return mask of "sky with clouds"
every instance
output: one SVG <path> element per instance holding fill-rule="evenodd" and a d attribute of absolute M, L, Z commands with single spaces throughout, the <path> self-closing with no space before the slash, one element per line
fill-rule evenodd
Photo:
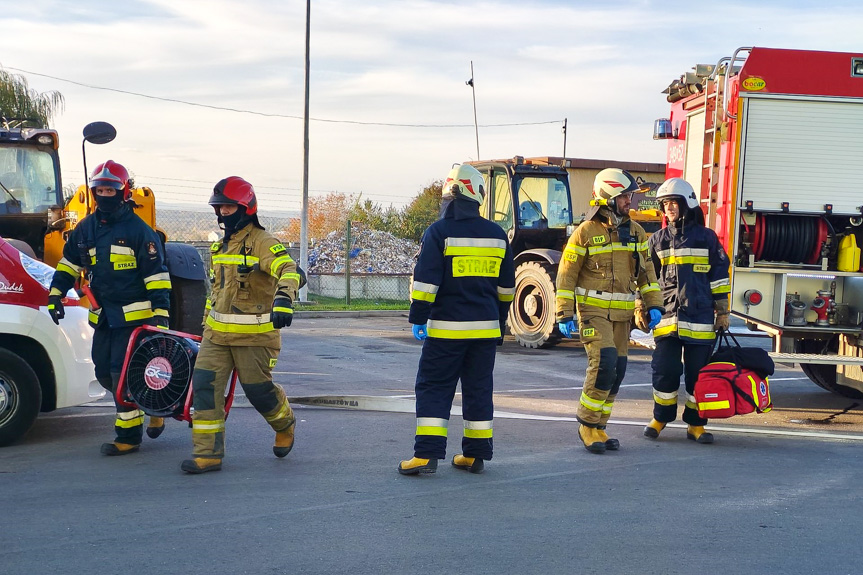
<path fill-rule="evenodd" d="M 310 154 L 309 187 L 311 197 L 335 191 L 402 208 L 430 182 L 444 177 L 452 164 L 477 158 L 471 88 L 466 85 L 473 61 L 481 159 L 563 154 L 563 118 L 568 121 L 567 157 L 664 163 L 665 145 L 652 140 L 653 120 L 669 114 L 662 89 L 697 63 L 713 64 L 742 45 L 855 52 L 863 50 L 863 15 L 856 1 L 786 2 L 568 1 L 311 0 Z M 0 66 L 24 76 L 36 91 L 61 91 L 67 104 L 53 124 L 60 134 L 64 184 L 83 183 L 80 139 L 83 126 L 94 120 L 110 121 L 119 130 L 117 140 L 101 147 L 88 146 L 88 165 L 110 158 L 127 165 L 139 184 L 152 187 L 161 201 L 205 204 L 215 182 L 229 175 L 242 175 L 256 186 L 262 210 L 299 210 L 302 196 L 305 33 L 306 3 L 301 0 L 76 0 L 31 0 L 0 12 Z"/>

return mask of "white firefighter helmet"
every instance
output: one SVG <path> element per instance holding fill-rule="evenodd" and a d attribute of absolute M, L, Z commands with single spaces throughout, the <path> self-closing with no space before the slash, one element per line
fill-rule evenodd
<path fill-rule="evenodd" d="M 467 164 L 460 164 L 453 167 L 447 177 L 442 190 L 442 196 L 445 200 L 448 196 L 454 198 L 460 196 L 475 201 L 481 205 L 485 197 L 485 190 L 482 176 L 478 170 L 472 166 Z"/>
<path fill-rule="evenodd" d="M 670 178 L 661 184 L 657 191 L 656 198 L 657 202 L 661 202 L 662 199 L 675 197 L 685 200 L 686 204 L 689 209 L 694 209 L 700 206 L 695 192 L 691 184 L 682 178 Z"/>
<path fill-rule="evenodd" d="M 639 186 L 633 176 L 628 172 L 624 170 L 616 168 L 608 168 L 600 171 L 596 176 L 594 182 L 593 189 L 594 205 L 612 205 L 608 202 L 621 194 L 634 192 L 639 190 Z"/>

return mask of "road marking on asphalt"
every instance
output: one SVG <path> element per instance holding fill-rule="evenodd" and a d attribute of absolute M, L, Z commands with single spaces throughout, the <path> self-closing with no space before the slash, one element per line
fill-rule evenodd
<path fill-rule="evenodd" d="M 275 375 L 303 375 L 326 376 L 330 376 L 333 374 L 327 373 L 305 372 L 297 372 L 277 371 L 273 371 L 272 374 Z"/>

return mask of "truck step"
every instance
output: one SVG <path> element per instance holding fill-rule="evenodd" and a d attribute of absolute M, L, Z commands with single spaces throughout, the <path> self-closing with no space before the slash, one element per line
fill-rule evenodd
<path fill-rule="evenodd" d="M 769 356 L 777 363 L 790 364 L 813 364 L 856 365 L 863 366 L 863 358 L 859 357 L 854 357 L 833 355 L 795 353 L 787 353 L 769 352 Z"/>

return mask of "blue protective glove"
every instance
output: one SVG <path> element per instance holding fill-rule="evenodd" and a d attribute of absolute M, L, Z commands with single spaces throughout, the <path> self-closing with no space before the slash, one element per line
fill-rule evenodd
<path fill-rule="evenodd" d="M 576 323 L 572 320 L 570 320 L 566 322 L 559 322 L 558 325 L 559 330 L 564 337 L 568 338 L 572 338 L 577 331 Z"/>
<path fill-rule="evenodd" d="M 656 309 L 649 309 L 649 315 L 650 319 L 648 327 L 652 331 L 660 321 L 662 317 L 662 315 L 660 311 Z"/>
<path fill-rule="evenodd" d="M 427 339 L 427 331 L 426 324 L 412 324 L 412 331 L 415 338 L 416 339 L 421 341 Z"/>

